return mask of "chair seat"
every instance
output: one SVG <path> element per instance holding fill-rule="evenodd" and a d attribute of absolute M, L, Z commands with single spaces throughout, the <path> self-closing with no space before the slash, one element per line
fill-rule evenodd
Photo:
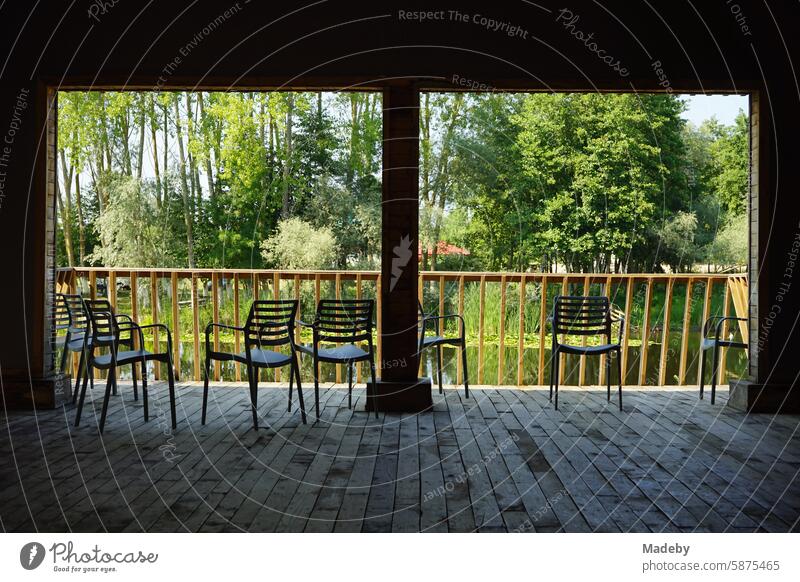
<path fill-rule="evenodd" d="M 354 344 L 347 344 L 333 348 L 318 348 L 318 357 L 319 361 L 331 363 L 345 363 L 359 361 L 369 359 L 369 352 L 365 351 Z M 298 349 L 306 354 L 313 355 L 313 346 L 309 345 L 298 345 Z"/>
<path fill-rule="evenodd" d="M 557 350 L 562 353 L 581 355 L 598 355 L 621 349 L 619 344 L 603 344 L 591 346 L 576 346 L 564 344 L 559 344 Z"/>
<path fill-rule="evenodd" d="M 460 337 L 447 337 L 436 335 L 431 336 L 426 336 L 423 340 L 423 348 L 431 347 L 439 345 L 444 345 L 448 344 L 457 345 L 461 345 L 462 341 Z"/>
<path fill-rule="evenodd" d="M 125 365 L 140 361 L 144 358 L 146 360 L 151 360 L 160 357 L 164 357 L 164 354 L 154 354 L 146 350 L 127 350 L 117 352 L 117 365 Z M 111 354 L 103 354 L 94 357 L 92 365 L 98 368 L 108 368 L 112 366 Z"/>
<path fill-rule="evenodd" d="M 748 347 L 748 345 L 744 343 L 740 342 L 725 340 L 719 340 L 718 342 L 713 338 L 704 338 L 701 345 L 701 350 L 705 351 L 709 349 L 714 349 L 715 343 L 721 347 L 743 348 L 743 349 Z"/>
<path fill-rule="evenodd" d="M 292 360 L 291 356 L 274 351 L 255 348 L 250 350 L 251 360 L 254 365 L 264 367 L 280 367 L 290 364 Z M 236 360 L 243 363 L 247 363 L 247 357 L 246 352 L 242 352 L 236 355 Z"/>

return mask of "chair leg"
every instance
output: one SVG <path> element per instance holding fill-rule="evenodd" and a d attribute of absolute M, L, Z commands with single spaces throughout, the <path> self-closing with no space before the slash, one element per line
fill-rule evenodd
<path fill-rule="evenodd" d="M 551 355 L 550 375 L 549 394 L 549 398 L 551 402 L 553 399 L 553 393 L 555 373 L 556 359 L 555 351 Z"/>
<path fill-rule="evenodd" d="M 699 391 L 699 398 L 702 400 L 704 397 L 704 387 L 705 365 L 705 350 L 701 348 L 700 353 L 700 368 Z"/>
<path fill-rule="evenodd" d="M 78 370 L 75 381 L 75 390 L 72 401 L 73 405 L 76 403 L 79 389 L 78 388 L 81 380 L 82 372 L 86 364 L 86 354 L 85 350 L 81 350 L 81 354 L 80 356 Z"/>
<path fill-rule="evenodd" d="M 172 429 L 175 430 L 177 426 L 176 404 L 175 381 L 174 370 L 170 356 L 167 362 L 168 364 L 168 382 L 170 402 L 171 413 Z"/>
<path fill-rule="evenodd" d="M 719 364 L 719 349 L 716 342 L 713 351 L 712 370 L 711 393 L 711 404 L 714 405 L 715 401 L 715 393 L 717 381 L 718 372 Z"/>
<path fill-rule="evenodd" d="M 251 382 L 250 386 L 251 400 L 252 413 L 254 430 L 258 430 L 257 401 L 257 395 L 259 375 L 259 371 L 256 366 L 251 373 Z"/>
<path fill-rule="evenodd" d="M 306 412 L 301 382 L 299 366 L 299 362 L 296 355 L 293 355 L 293 365 L 292 363 L 293 370 L 296 376 L 298 398 L 301 411 L 301 416 L 303 424 L 307 424 Z"/>
<path fill-rule="evenodd" d="M 554 357 L 555 363 L 554 376 L 552 380 L 554 384 L 555 390 L 555 410 L 558 411 L 559 382 L 560 360 L 560 355 L 557 351 Z"/>
<path fill-rule="evenodd" d="M 204 371 L 205 375 L 204 380 L 203 399 L 202 406 L 201 423 L 203 426 L 206 422 L 207 414 L 207 404 L 209 391 L 210 357 L 206 357 Z"/>
<path fill-rule="evenodd" d="M 469 398 L 469 383 L 468 376 L 467 355 L 466 344 L 465 342 L 461 344 L 462 366 L 464 378 L 465 394 L 465 398 Z"/>
<path fill-rule="evenodd" d="M 611 372 L 611 356 L 613 352 L 610 352 L 605 355 L 605 361 L 607 384 L 607 401 L 610 402 L 611 384 L 610 374 Z"/>
<path fill-rule="evenodd" d="M 353 379 L 353 365 L 351 362 L 348 366 L 348 408 L 352 410 L 352 401 Z"/>
<path fill-rule="evenodd" d="M 116 367 L 112 365 L 109 369 L 102 409 L 99 427 L 99 431 L 102 435 L 103 432 L 107 414 L 108 405 L 112 390 L 116 383 Z"/>
<path fill-rule="evenodd" d="M 62 374 L 65 372 L 66 368 L 67 358 L 68 351 L 67 346 L 71 338 L 71 335 L 68 331 L 65 337 L 64 346 L 61 357 L 60 362 L 59 369 Z"/>
<path fill-rule="evenodd" d="M 314 369 L 314 379 L 315 401 L 315 405 L 316 423 L 321 419 L 320 410 L 319 387 L 319 364 L 318 360 L 314 359 L 313 365 Z"/>
<path fill-rule="evenodd" d="M 79 426 L 80 419 L 85 399 L 86 390 L 88 382 L 89 374 L 87 369 L 87 373 L 83 380 L 82 386 L 80 392 L 80 397 L 76 413 L 75 424 L 76 427 Z"/>
<path fill-rule="evenodd" d="M 371 374 L 373 389 L 372 402 L 375 413 L 375 418 L 378 419 L 379 417 L 376 394 L 375 392 L 377 389 L 376 372 L 376 368 L 374 360 L 374 355 L 371 350 L 370 355 L 370 362 Z"/>
<path fill-rule="evenodd" d="M 621 351 L 617 351 L 617 364 L 619 383 L 619 409 L 621 412 L 623 408 L 622 405 L 622 387 L 623 381 L 621 359 Z"/>
<path fill-rule="evenodd" d="M 133 390 L 134 396 L 134 400 L 138 402 L 138 393 L 137 366 L 136 362 L 131 365 L 132 373 Z M 116 385 L 114 388 L 114 395 L 118 394 L 117 393 Z"/>
<path fill-rule="evenodd" d="M 142 390 L 143 402 L 144 418 L 145 422 L 149 422 L 148 394 L 147 389 L 148 388 L 147 384 L 146 361 L 143 360 L 142 363 Z"/>
<path fill-rule="evenodd" d="M 438 382 L 439 392 L 441 394 L 443 393 L 442 372 L 443 364 L 442 351 L 442 347 L 440 344 L 437 348 L 437 378 Z"/>
<path fill-rule="evenodd" d="M 293 360 L 290 366 L 289 388 L 288 399 L 287 412 L 291 412 L 292 406 L 292 395 L 293 391 L 294 373 L 294 363 Z"/>

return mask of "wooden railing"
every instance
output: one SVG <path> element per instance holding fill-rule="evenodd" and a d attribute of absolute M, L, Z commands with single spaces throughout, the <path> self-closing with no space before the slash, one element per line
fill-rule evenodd
<path fill-rule="evenodd" d="M 624 314 L 627 323 L 622 339 L 622 363 L 626 385 L 696 384 L 699 372 L 698 358 L 702 322 L 713 314 L 747 316 L 746 279 L 740 275 L 700 274 L 573 274 L 438 272 L 420 273 L 420 298 L 429 312 L 456 312 L 465 314 L 471 363 L 477 358 L 477 371 L 469 370 L 473 384 L 548 384 L 550 335 L 546 321 L 555 294 L 607 295 Z M 57 290 L 83 293 L 93 298 L 105 294 L 120 312 L 127 312 L 134 318 L 169 324 L 173 334 L 176 368 L 180 367 L 182 346 L 190 345 L 192 379 L 203 380 L 202 357 L 205 325 L 212 319 L 241 326 L 252 298 L 295 298 L 301 300 L 301 319 L 312 319 L 315 302 L 324 297 L 369 297 L 377 299 L 377 351 L 379 369 L 382 361 L 380 275 L 378 271 L 301 271 L 181 269 L 115 269 L 84 267 L 58 270 Z M 605 384 L 605 361 L 590 363 L 587 358 L 567 356 L 567 364 L 560 367 L 561 380 L 580 385 Z M 461 359 L 456 357 L 454 382 L 463 382 Z M 232 349 L 242 349 L 239 332 L 233 335 Z M 720 365 L 719 382 L 725 382 L 726 368 Z M 220 363 L 213 370 L 214 380 L 220 380 Z M 336 381 L 342 381 L 342 367 L 336 368 Z M 215 330 L 213 342 L 219 348 L 219 330 Z M 235 380 L 241 380 L 241 370 L 235 365 Z M 492 352 L 492 366 L 487 367 L 488 352 Z M 160 339 L 156 334 L 153 341 L 157 350 Z M 746 324 L 738 330 L 746 336 Z"/>

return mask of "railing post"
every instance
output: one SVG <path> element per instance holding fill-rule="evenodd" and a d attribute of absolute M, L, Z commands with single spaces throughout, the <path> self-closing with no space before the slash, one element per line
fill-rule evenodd
<path fill-rule="evenodd" d="M 693 284 L 693 280 L 690 276 L 687 280 L 683 319 L 681 349 L 679 365 L 679 370 L 678 385 L 685 385 L 686 381 L 686 373 L 689 335 L 688 331 L 690 327 Z"/>
<path fill-rule="evenodd" d="M 672 304 L 674 281 L 674 277 L 669 277 L 666 282 L 663 328 L 662 333 L 659 366 L 659 376 L 658 383 L 660 387 L 666 384 L 667 363 L 669 356 L 669 337 L 671 316 Z"/>
<path fill-rule="evenodd" d="M 498 385 L 502 385 L 504 378 L 504 363 L 505 329 L 506 294 L 506 274 L 501 275 L 500 289 L 501 287 L 500 309 L 499 332 L 498 351 L 498 366 L 497 381 Z"/>

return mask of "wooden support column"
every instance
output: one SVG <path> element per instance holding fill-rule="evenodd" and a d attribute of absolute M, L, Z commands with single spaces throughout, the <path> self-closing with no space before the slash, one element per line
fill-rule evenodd
<path fill-rule="evenodd" d="M 419 197 L 418 186 L 419 140 L 419 91 L 410 82 L 387 87 L 383 94 L 383 137 L 382 206 L 381 294 L 382 350 L 382 374 L 376 386 L 367 386 L 380 411 L 420 411 L 432 406 L 430 378 L 418 378 L 419 361 L 417 328 L 418 270 Z"/>

